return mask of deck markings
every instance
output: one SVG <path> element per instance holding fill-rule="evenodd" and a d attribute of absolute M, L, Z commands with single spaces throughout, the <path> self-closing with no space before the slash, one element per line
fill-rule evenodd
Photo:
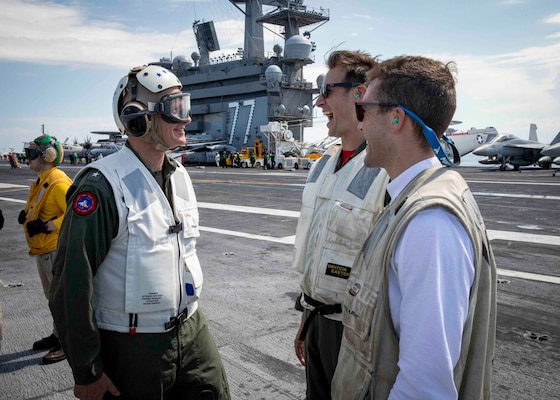
<path fill-rule="evenodd" d="M 500 240 L 560 246 L 560 236 L 547 235 L 519 232 L 492 230 L 487 230 L 490 240 Z M 299 218 L 300 212 L 296 211 L 224 204 L 204 202 L 199 202 L 197 207 L 207 209 L 256 214 L 286 217 Z M 269 242 L 290 245 L 294 245 L 295 241 L 295 235 L 291 235 L 283 237 L 275 237 L 230 230 L 200 226 L 200 230 L 206 232 Z M 556 284 L 560 284 L 560 277 L 517 271 L 502 269 L 498 269 L 498 274 L 504 276 Z M 0 200 L 17 203 L 25 204 L 24 200 L 9 198 L 0 196 Z M 549 199 L 557 196 L 545 196 Z"/>

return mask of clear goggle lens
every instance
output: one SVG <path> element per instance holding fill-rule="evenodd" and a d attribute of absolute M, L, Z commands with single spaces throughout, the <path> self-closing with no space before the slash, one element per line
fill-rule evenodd
<path fill-rule="evenodd" d="M 161 115 L 163 120 L 169 123 L 175 123 L 188 122 L 190 117 L 191 112 L 190 93 L 178 93 L 163 97 L 157 105 L 155 110 Z"/>

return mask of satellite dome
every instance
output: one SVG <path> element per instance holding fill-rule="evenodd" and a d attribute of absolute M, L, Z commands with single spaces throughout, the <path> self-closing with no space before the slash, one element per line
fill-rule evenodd
<path fill-rule="evenodd" d="M 281 54 L 283 50 L 282 46 L 278 44 L 276 44 L 273 46 L 273 50 L 276 56 L 276 57 L 280 58 Z"/>
<path fill-rule="evenodd" d="M 173 60 L 173 70 L 177 71 L 181 70 L 185 70 L 189 68 L 191 65 L 190 61 L 189 61 L 185 55 L 177 55 Z"/>
<path fill-rule="evenodd" d="M 198 66 L 199 60 L 200 62 L 201 57 L 199 53 L 195 51 L 191 53 L 191 58 L 193 61 L 195 66 Z"/>
<path fill-rule="evenodd" d="M 283 74 L 283 73 L 280 67 L 276 65 L 271 65 L 266 68 L 265 73 L 266 81 L 268 82 L 272 81 L 273 82 L 281 82 Z"/>
<path fill-rule="evenodd" d="M 303 59 L 310 58 L 312 47 L 311 42 L 305 37 L 301 35 L 295 35 L 286 40 L 285 45 L 284 57 L 291 59 Z"/>

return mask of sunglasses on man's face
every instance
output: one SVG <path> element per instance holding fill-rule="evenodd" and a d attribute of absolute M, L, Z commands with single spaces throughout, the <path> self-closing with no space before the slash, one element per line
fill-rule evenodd
<path fill-rule="evenodd" d="M 365 102 L 356 102 L 355 105 L 357 119 L 361 122 L 363 121 L 365 112 L 365 106 L 394 107 L 398 107 L 421 127 L 424 136 L 428 142 L 433 152 L 443 165 L 450 166 L 454 166 L 453 162 L 449 160 L 434 131 L 428 126 L 413 112 L 402 105 L 393 103 Z M 443 135 L 443 140 L 448 142 L 450 139 Z"/>
<path fill-rule="evenodd" d="M 372 102 L 356 102 L 355 105 L 356 111 L 356 115 L 359 122 L 362 122 L 364 118 L 365 112 L 365 107 L 368 106 L 390 107 L 396 107 L 399 105 L 395 103 Z"/>
<path fill-rule="evenodd" d="M 358 83 L 348 82 L 327 83 L 323 82 L 320 88 L 320 94 L 324 99 L 328 98 L 329 94 L 330 93 L 329 88 L 336 87 L 343 87 L 350 88 L 355 87 L 359 85 Z"/>

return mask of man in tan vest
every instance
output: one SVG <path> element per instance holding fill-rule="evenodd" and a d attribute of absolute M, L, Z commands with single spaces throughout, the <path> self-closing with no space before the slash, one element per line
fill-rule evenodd
<path fill-rule="evenodd" d="M 456 109 L 454 66 L 423 57 L 401 56 L 381 62 L 368 72 L 368 88 L 363 100 L 356 103 L 356 114 L 367 141 L 365 166 L 385 168 L 391 179 L 387 189 L 392 200 L 376 222 L 352 270 L 342 308 L 344 333 L 336 371 L 332 381 L 332 398 L 337 399 L 490 399 L 492 363 L 494 355 L 496 320 L 496 265 L 479 209 L 465 181 L 457 172 L 440 164 L 451 165 L 438 142 L 451 120 Z"/>
<path fill-rule="evenodd" d="M 365 149 L 366 145 L 362 131 L 358 130 L 354 104 L 365 92 L 366 72 L 377 63 L 369 54 L 360 51 L 338 50 L 330 54 L 327 61 L 328 70 L 321 83 L 316 105 L 321 108 L 328 121 L 326 126 L 329 138 L 340 138 L 340 144 L 331 146 L 313 166 L 309 174 L 302 196 L 302 206 L 296 233 L 293 268 L 301 274 L 300 285 L 301 294 L 295 306 L 302 311 L 299 328 L 294 342 L 295 354 L 306 370 L 306 400 L 328 400 L 330 396 L 330 385 L 336 366 L 343 330 L 341 301 L 344 297 L 346 282 L 355 259 L 374 222 L 384 208 L 385 189 L 388 179 L 386 172 L 379 168 L 368 168 L 364 166 Z"/>

